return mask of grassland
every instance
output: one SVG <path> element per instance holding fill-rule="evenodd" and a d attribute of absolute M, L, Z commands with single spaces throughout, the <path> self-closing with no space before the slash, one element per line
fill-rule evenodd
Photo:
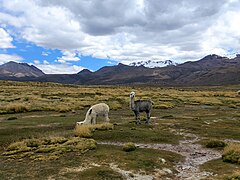
<path fill-rule="evenodd" d="M 176 173 L 175 166 L 183 157 L 175 153 L 151 149 L 137 149 L 130 152 L 123 151 L 121 147 L 97 144 L 96 148 L 92 148 L 88 151 L 80 153 L 74 149 L 56 154 L 57 158 L 41 160 L 36 155 L 36 149 L 29 150 L 30 154 L 13 158 L 3 155 L 7 152 L 9 145 L 15 142 L 24 142 L 32 140 L 41 141 L 45 139 L 60 137 L 69 141 L 76 135 L 74 131 L 76 122 L 84 119 L 87 109 L 92 105 L 99 102 L 104 102 L 110 105 L 110 118 L 114 128 L 106 131 L 102 130 L 95 130 L 91 136 L 96 142 L 119 142 L 126 143 L 130 142 L 137 143 L 153 143 L 178 144 L 179 140 L 184 139 L 183 133 L 195 134 L 203 139 L 199 143 L 213 140 L 240 140 L 240 97 L 236 93 L 240 86 L 210 87 L 147 87 L 99 86 L 83 86 L 63 85 L 51 83 L 40 83 L 32 82 L 26 83 L 18 82 L 0 81 L 0 165 L 0 179 L 27 179 L 31 178 L 38 179 L 52 178 L 73 179 L 80 177 L 87 179 L 125 179 L 121 173 L 109 165 L 110 164 L 123 170 L 133 172 L 132 177 L 137 173 L 148 174 L 163 178 L 165 177 L 174 178 Z M 151 125 L 136 125 L 133 114 L 129 108 L 129 94 L 132 90 L 136 92 L 136 99 L 151 99 L 154 103 Z M 201 166 L 201 170 L 208 170 L 218 175 L 213 178 L 224 179 L 239 171 L 240 167 L 238 164 L 230 164 L 219 159 L 208 162 Z M 173 173 L 158 172 L 164 168 L 169 169 Z M 103 119 L 99 118 L 97 123 L 102 123 Z M 165 159 L 167 163 L 162 163 L 160 159 Z M 142 122 L 146 115 L 141 114 Z"/>

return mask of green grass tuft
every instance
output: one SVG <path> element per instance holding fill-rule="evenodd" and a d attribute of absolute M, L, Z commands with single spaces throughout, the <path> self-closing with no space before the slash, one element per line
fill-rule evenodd
<path fill-rule="evenodd" d="M 41 139 L 28 139 L 18 142 L 13 143 L 8 146 L 7 150 L 8 151 L 3 153 L 3 155 L 13 159 L 19 159 L 27 156 L 31 159 L 38 160 L 49 160 L 56 159 L 62 155 L 63 153 L 70 152 L 77 152 L 84 153 L 88 151 L 89 150 L 96 149 L 96 141 L 92 139 L 88 139 L 75 137 L 69 138 L 68 139 L 63 137 L 51 137 L 53 138 L 45 139 L 47 138 Z"/>
<path fill-rule="evenodd" d="M 7 118 L 7 120 L 16 120 L 18 118 L 16 117 L 11 117 Z"/>
<path fill-rule="evenodd" d="M 226 180 L 240 180 L 240 171 L 236 171 L 236 172 L 233 173 L 235 174 L 225 177 Z"/>
<path fill-rule="evenodd" d="M 224 148 L 227 144 L 225 142 L 218 140 L 209 140 L 208 143 L 207 141 L 205 146 L 208 148 Z"/>
<path fill-rule="evenodd" d="M 238 143 L 232 143 L 230 144 L 224 148 L 224 150 L 222 156 L 223 161 L 226 162 L 240 164 L 240 144 Z"/>
<path fill-rule="evenodd" d="M 124 151 L 128 152 L 136 150 L 136 147 L 134 143 L 130 142 L 123 145 L 123 151 Z"/>
<path fill-rule="evenodd" d="M 93 131 L 96 130 L 105 131 L 109 130 L 113 130 L 114 126 L 113 124 L 109 123 L 103 123 L 103 124 L 87 125 L 76 125 L 75 129 L 74 130 L 75 137 L 76 136 L 84 138 L 91 138 L 93 135 Z"/>

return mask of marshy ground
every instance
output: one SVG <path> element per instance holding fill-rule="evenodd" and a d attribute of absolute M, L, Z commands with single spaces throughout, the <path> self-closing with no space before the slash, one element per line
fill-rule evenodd
<path fill-rule="evenodd" d="M 227 150 L 218 145 L 206 149 L 206 143 L 219 141 L 228 144 L 232 142 L 239 143 L 240 139 L 240 96 L 236 93 L 240 86 L 212 87 L 180 87 L 172 88 L 148 87 L 80 86 L 63 85 L 48 83 L 25 83 L 1 81 L 0 98 L 0 179 L 79 179 L 129 179 L 227 179 L 240 177 L 240 158 L 238 163 L 238 156 L 240 157 L 240 149 L 233 152 L 239 155 L 230 161 L 228 157 L 224 162 L 222 156 Z M 85 140 L 74 136 L 75 123 L 84 119 L 87 109 L 92 105 L 99 102 L 106 102 L 111 108 L 109 116 L 114 128 L 109 130 L 96 130 Z M 129 108 L 129 94 L 132 90 L 136 92 L 136 99 L 150 99 L 155 102 L 150 125 L 144 125 L 145 114 L 141 114 L 142 124 L 136 126 L 133 114 Z M 126 152 L 122 150 L 122 145 L 132 141 L 137 147 L 135 151 Z M 89 140 L 92 143 L 81 143 Z M 97 122 L 102 123 L 101 117 Z M 235 149 L 239 147 L 235 144 Z M 90 146 L 82 146 L 87 144 Z"/>

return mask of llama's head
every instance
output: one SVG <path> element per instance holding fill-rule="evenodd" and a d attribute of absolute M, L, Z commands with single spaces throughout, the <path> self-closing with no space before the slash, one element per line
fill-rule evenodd
<path fill-rule="evenodd" d="M 130 98 L 134 98 L 135 96 L 135 92 L 131 92 L 130 94 Z"/>

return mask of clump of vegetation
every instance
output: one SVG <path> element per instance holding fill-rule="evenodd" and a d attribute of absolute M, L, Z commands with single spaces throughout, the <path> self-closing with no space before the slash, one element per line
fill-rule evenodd
<path fill-rule="evenodd" d="M 28 108 L 26 104 L 20 103 L 14 103 L 7 105 L 5 109 L 7 113 L 18 113 L 27 112 L 28 110 Z"/>
<path fill-rule="evenodd" d="M 39 147 L 40 146 L 42 142 L 38 139 L 28 139 L 30 140 L 25 140 L 26 146 L 29 147 Z"/>
<path fill-rule="evenodd" d="M 114 127 L 114 125 L 110 123 L 103 123 L 103 124 L 87 125 L 77 125 L 74 131 L 75 136 L 86 138 L 89 138 L 93 136 L 93 131 L 96 130 L 106 131 L 107 130 L 112 130 Z"/>
<path fill-rule="evenodd" d="M 224 148 L 224 150 L 222 156 L 223 161 L 226 162 L 240 164 L 240 144 L 238 143 L 232 143 L 230 144 Z"/>
<path fill-rule="evenodd" d="M 16 117 L 11 117 L 7 118 L 7 120 L 16 120 L 18 118 Z"/>
<path fill-rule="evenodd" d="M 89 150 L 95 149 L 96 147 L 96 141 L 92 139 L 88 139 L 75 137 L 69 138 L 68 139 L 63 137 L 50 137 L 52 138 L 32 139 L 28 139 L 10 144 L 7 148 L 7 151 L 2 154 L 9 157 L 9 158 L 18 159 L 25 157 L 29 157 L 30 159 L 39 160 L 50 160 L 59 158 L 61 154 L 68 152 L 78 152 L 83 153 Z"/>
<path fill-rule="evenodd" d="M 238 107 L 234 104 L 229 104 L 229 108 L 236 108 Z"/>
<path fill-rule="evenodd" d="M 122 108 L 122 105 L 117 101 L 113 101 L 108 103 L 111 110 L 117 110 Z"/>
<path fill-rule="evenodd" d="M 136 147 L 134 143 L 130 142 L 123 145 L 123 151 L 124 151 L 128 152 L 136 150 Z"/>
<path fill-rule="evenodd" d="M 59 106 L 58 108 L 58 112 L 63 113 L 69 112 L 72 111 L 71 107 L 67 106 Z"/>
<path fill-rule="evenodd" d="M 207 141 L 205 146 L 208 148 L 224 148 L 227 144 L 225 142 L 218 140 L 209 140 L 208 143 Z"/>
<path fill-rule="evenodd" d="M 107 130 L 113 130 L 114 129 L 114 125 L 110 123 L 102 123 L 104 124 L 99 124 L 93 125 L 93 128 L 97 130 L 104 130 L 102 131 Z"/>
<path fill-rule="evenodd" d="M 92 130 L 92 128 L 93 130 L 92 125 L 77 125 L 74 131 L 74 135 L 79 137 L 86 138 L 91 138 L 93 135 Z"/>
<path fill-rule="evenodd" d="M 175 107 L 175 105 L 173 103 L 169 102 L 163 102 L 165 103 L 158 104 L 154 104 L 153 108 L 154 107 L 156 109 L 170 109 Z"/>
<path fill-rule="evenodd" d="M 240 178 L 240 171 L 236 171 L 233 175 L 226 177 L 226 180 L 239 180 Z"/>
<path fill-rule="evenodd" d="M 66 142 L 67 140 L 68 142 L 68 139 L 64 137 L 53 137 L 49 138 L 44 138 L 43 141 L 44 146 L 45 145 L 58 144 L 62 144 Z"/>

